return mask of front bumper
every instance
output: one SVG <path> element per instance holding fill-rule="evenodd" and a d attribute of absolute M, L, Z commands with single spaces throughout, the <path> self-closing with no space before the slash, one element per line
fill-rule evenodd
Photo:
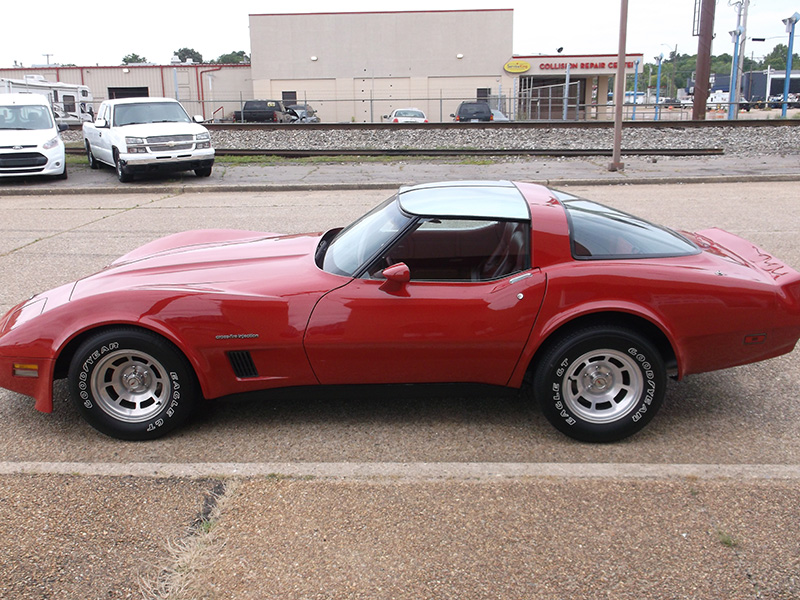
<path fill-rule="evenodd" d="M 24 148 L 18 151 L 0 151 L 0 177 L 15 177 L 37 175 L 63 175 L 66 164 L 64 146 L 60 145 L 48 150 L 38 147 Z"/>
<path fill-rule="evenodd" d="M 210 168 L 214 165 L 215 153 L 213 149 L 204 150 L 149 153 L 141 153 L 137 154 L 127 153 L 120 154 L 120 160 L 124 168 L 130 173 L 139 173 L 165 171 L 180 171 Z"/>

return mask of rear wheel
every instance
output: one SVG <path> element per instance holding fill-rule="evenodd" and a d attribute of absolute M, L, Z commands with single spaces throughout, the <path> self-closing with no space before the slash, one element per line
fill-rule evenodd
<path fill-rule="evenodd" d="M 654 416 L 662 404 L 666 383 L 666 370 L 662 359 L 655 347 L 646 339 L 627 329 L 612 327 L 592 327 L 565 335 L 556 341 L 537 364 L 534 374 L 534 393 L 547 419 L 558 429 L 567 435 L 579 440 L 593 442 L 610 442 L 620 440 L 641 430 Z"/>
<path fill-rule="evenodd" d="M 193 370 L 184 356 L 174 345 L 154 333 L 144 330 L 120 328 L 94 334 L 79 347 L 72 360 L 69 371 L 69 384 L 70 394 L 82 415 L 90 425 L 105 434 L 116 438 L 130 440 L 145 440 L 160 437 L 182 424 L 193 413 L 198 389 Z"/>

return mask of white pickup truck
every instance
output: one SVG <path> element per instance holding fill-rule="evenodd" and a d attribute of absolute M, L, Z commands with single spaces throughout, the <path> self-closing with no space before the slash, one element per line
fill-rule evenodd
<path fill-rule="evenodd" d="M 94 122 L 83 124 L 84 144 L 90 167 L 96 170 L 102 162 L 114 167 L 121 182 L 130 181 L 135 173 L 158 171 L 173 171 L 194 170 L 197 177 L 208 177 L 211 173 L 215 155 L 208 130 L 200 124 L 201 117 L 190 118 L 180 103 L 175 99 L 146 97 L 108 100 L 101 103 Z"/>

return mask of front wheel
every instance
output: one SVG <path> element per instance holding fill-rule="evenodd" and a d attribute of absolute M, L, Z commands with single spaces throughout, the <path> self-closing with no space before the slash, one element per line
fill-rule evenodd
<path fill-rule="evenodd" d="M 125 328 L 102 331 L 93 335 L 81 344 L 72 359 L 68 375 L 70 394 L 85 420 L 97 430 L 112 437 L 128 440 L 146 440 L 160 437 L 182 424 L 193 412 L 197 395 L 197 385 L 193 370 L 181 352 L 168 341 L 149 331 Z"/>
<path fill-rule="evenodd" d="M 114 151 L 114 161 L 117 175 L 119 181 L 124 183 L 132 181 L 132 176 L 126 167 L 124 166 L 122 161 L 119 156 L 118 152 Z"/>
<path fill-rule="evenodd" d="M 211 175 L 212 171 L 212 167 L 202 167 L 204 168 L 199 168 L 194 171 L 197 177 L 208 177 Z"/>
<path fill-rule="evenodd" d="M 662 404 L 666 385 L 666 370 L 660 354 L 648 340 L 627 329 L 612 327 L 591 327 L 563 336 L 553 344 L 537 364 L 534 373 L 534 393 L 547 419 L 560 431 L 575 439 L 591 442 L 610 442 L 620 440 L 641 430 L 654 416 Z"/>

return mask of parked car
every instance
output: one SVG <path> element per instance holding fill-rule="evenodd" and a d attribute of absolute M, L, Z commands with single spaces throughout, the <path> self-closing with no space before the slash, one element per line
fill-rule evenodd
<path fill-rule="evenodd" d="M 207 177 L 211 175 L 215 157 L 209 132 L 201 123 L 203 119 L 199 114 L 191 118 L 180 103 L 173 98 L 141 97 L 106 100 L 99 106 L 96 121 L 83 124 L 83 142 L 90 168 L 98 169 L 102 163 L 114 167 L 120 182 L 130 182 L 136 174 L 156 172 L 193 170 L 198 177 Z"/>
<path fill-rule="evenodd" d="M 462 102 L 459 106 L 456 112 L 450 115 L 457 122 L 470 122 L 493 121 L 493 116 L 490 107 L 487 102 Z"/>
<path fill-rule="evenodd" d="M 254 122 L 287 123 L 291 122 L 295 116 L 293 112 L 286 108 L 283 102 L 278 100 L 249 100 L 244 102 L 242 111 L 234 111 L 232 119 L 236 122 Z"/>
<path fill-rule="evenodd" d="M 428 120 L 425 114 L 422 110 L 415 108 L 394 109 L 389 115 L 385 115 L 382 117 L 391 123 L 427 123 Z"/>
<path fill-rule="evenodd" d="M 503 113 L 500 110 L 494 109 L 491 110 L 493 119 L 493 121 L 509 121 L 510 119 Z"/>
<path fill-rule="evenodd" d="M 682 102 L 675 98 L 664 97 L 660 99 L 660 105 L 665 108 L 682 108 Z"/>
<path fill-rule="evenodd" d="M 718 229 L 679 233 L 598 203 L 533 184 L 472 181 L 407 186 L 348 227 L 297 235 L 224 230 L 190 231 L 155 240 L 123 256 L 102 271 L 21 302 L 0 319 L 0 387 L 34 397 L 37 410 L 53 411 L 53 379 L 65 378 L 77 409 L 97 430 L 122 439 L 153 439 L 175 428 L 193 413 L 201 399 L 288 386 L 465 382 L 531 389 L 547 419 L 562 432 L 579 440 L 608 443 L 640 431 L 655 416 L 664 398 L 668 379 L 765 360 L 791 351 L 800 337 L 800 273 L 748 241 Z"/>
<path fill-rule="evenodd" d="M 40 175 L 50 175 L 65 180 L 68 176 L 65 156 L 65 146 L 58 132 L 68 129 L 68 125 L 56 123 L 47 97 L 41 94 L 29 93 L 0 94 L 0 177 Z"/>
<path fill-rule="evenodd" d="M 318 123 L 320 120 L 315 111 L 309 104 L 295 104 L 287 107 L 287 111 L 293 111 L 295 116 L 294 115 L 291 122 L 308 123 Z"/>

